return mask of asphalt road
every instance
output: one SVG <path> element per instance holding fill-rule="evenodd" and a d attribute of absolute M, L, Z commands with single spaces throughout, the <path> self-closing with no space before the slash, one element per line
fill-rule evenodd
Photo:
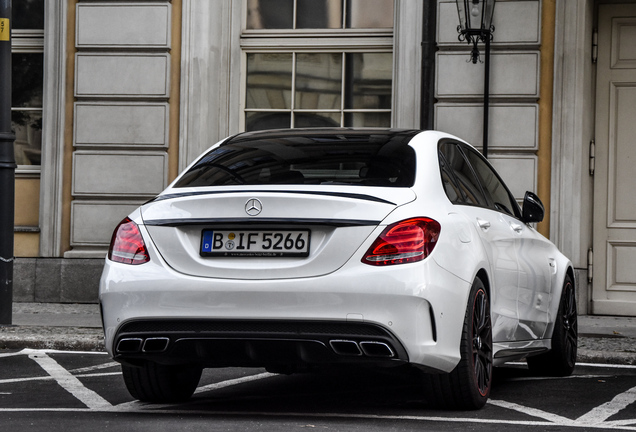
<path fill-rule="evenodd" d="M 273 375 L 260 369 L 231 368 L 205 371 L 193 400 L 183 404 L 149 405 L 132 400 L 124 385 L 119 366 L 104 353 L 94 353 L 25 350 L 21 351 L 0 351 L 0 424 L 3 431 L 70 431 L 91 429 L 141 431 L 185 430 L 190 431 L 300 431 L 317 430 L 350 431 L 473 430 L 477 431 L 510 430 L 572 431 L 583 430 L 636 430 L 636 366 L 578 365 L 572 377 L 558 379 L 531 377 L 523 364 L 497 369 L 491 399 L 483 410 L 470 412 L 441 411 L 428 408 L 425 395 L 421 392 L 415 375 L 359 370 L 328 374 Z"/>

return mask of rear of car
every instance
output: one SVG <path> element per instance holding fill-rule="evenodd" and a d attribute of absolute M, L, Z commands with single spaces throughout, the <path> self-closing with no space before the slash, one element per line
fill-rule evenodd
<path fill-rule="evenodd" d="M 211 366 L 265 366 L 271 369 L 296 369 L 318 364 L 365 362 L 389 366 L 423 360 L 422 345 L 434 342 L 437 330 L 431 325 L 430 304 L 415 293 L 427 283 L 423 267 L 404 267 L 396 273 L 394 264 L 422 261 L 435 245 L 440 231 L 439 222 L 423 217 L 393 221 L 390 216 L 399 208 L 415 201 L 416 153 L 409 144 L 418 131 L 382 130 L 372 133 L 345 129 L 334 131 L 279 131 L 238 135 L 215 146 L 190 166 L 168 189 L 124 220 L 115 231 L 100 290 L 108 351 L 119 361 L 135 364 L 146 362 Z M 430 367 L 449 371 L 458 356 L 449 351 L 428 360 Z M 409 353 L 409 344 L 418 349 Z M 387 227 L 387 220 L 397 223 Z"/>
<path fill-rule="evenodd" d="M 338 364 L 364 364 L 387 367 L 409 364 L 437 372 L 450 372 L 461 358 L 458 345 L 471 281 L 441 268 L 433 257 L 437 251 L 444 260 L 462 260 L 446 247 L 435 248 L 443 234 L 440 222 L 448 213 L 438 167 L 436 144 L 439 137 L 433 132 L 386 130 L 321 129 L 276 131 L 240 134 L 217 144 L 185 170 L 164 192 L 132 213 L 116 228 L 99 289 L 107 351 L 123 365 L 126 383 L 133 396 L 143 400 L 160 401 L 190 397 L 203 367 L 248 366 L 266 367 L 269 371 L 288 372 Z M 168 383 L 163 391 L 155 391 L 156 382 Z"/>

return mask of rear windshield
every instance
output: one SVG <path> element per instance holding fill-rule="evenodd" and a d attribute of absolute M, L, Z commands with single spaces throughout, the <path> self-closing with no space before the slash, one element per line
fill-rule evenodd
<path fill-rule="evenodd" d="M 242 134 L 230 139 L 220 146 L 210 151 L 183 175 L 174 187 L 206 187 L 210 186 L 287 184 L 292 185 L 358 185 L 400 187 L 413 186 L 415 173 L 415 152 L 407 143 L 419 131 L 391 130 L 373 131 L 337 130 L 323 131 L 319 130 L 301 131 L 292 129 L 285 131 L 274 131 Z"/>

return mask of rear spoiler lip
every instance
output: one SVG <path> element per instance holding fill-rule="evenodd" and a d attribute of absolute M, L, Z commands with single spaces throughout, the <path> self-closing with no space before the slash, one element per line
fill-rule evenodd
<path fill-rule="evenodd" d="M 340 227 L 365 226 L 378 226 L 382 221 L 372 220 L 340 219 L 289 218 L 257 218 L 251 217 L 249 218 L 194 218 L 172 219 L 166 219 L 144 220 L 145 226 L 158 226 L 173 227 L 198 225 L 213 226 L 217 227 L 226 226 L 234 228 L 241 224 L 274 225 L 283 224 L 287 226 L 292 225 L 299 226 L 314 225 L 318 225 Z"/>
<path fill-rule="evenodd" d="M 335 192 L 308 191 L 292 190 L 273 190 L 271 191 L 257 190 L 226 191 L 206 191 L 194 192 L 172 193 L 163 195 L 159 195 L 145 203 L 146 204 L 171 199 L 175 199 L 185 197 L 222 194 L 249 194 L 251 195 L 267 193 L 282 193 L 299 194 L 325 196 L 333 196 L 354 199 L 370 201 L 396 206 L 398 204 L 375 196 L 355 193 Z"/>

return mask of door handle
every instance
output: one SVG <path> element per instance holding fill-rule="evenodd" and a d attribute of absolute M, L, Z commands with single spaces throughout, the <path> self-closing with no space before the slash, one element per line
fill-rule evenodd
<path fill-rule="evenodd" d="M 519 224 L 514 223 L 510 223 L 511 228 L 515 231 L 515 232 L 520 233 L 523 231 L 523 226 Z"/>
<path fill-rule="evenodd" d="M 485 231 L 489 229 L 491 227 L 491 223 L 489 221 L 478 218 L 477 217 L 477 221 L 480 228 Z"/>

